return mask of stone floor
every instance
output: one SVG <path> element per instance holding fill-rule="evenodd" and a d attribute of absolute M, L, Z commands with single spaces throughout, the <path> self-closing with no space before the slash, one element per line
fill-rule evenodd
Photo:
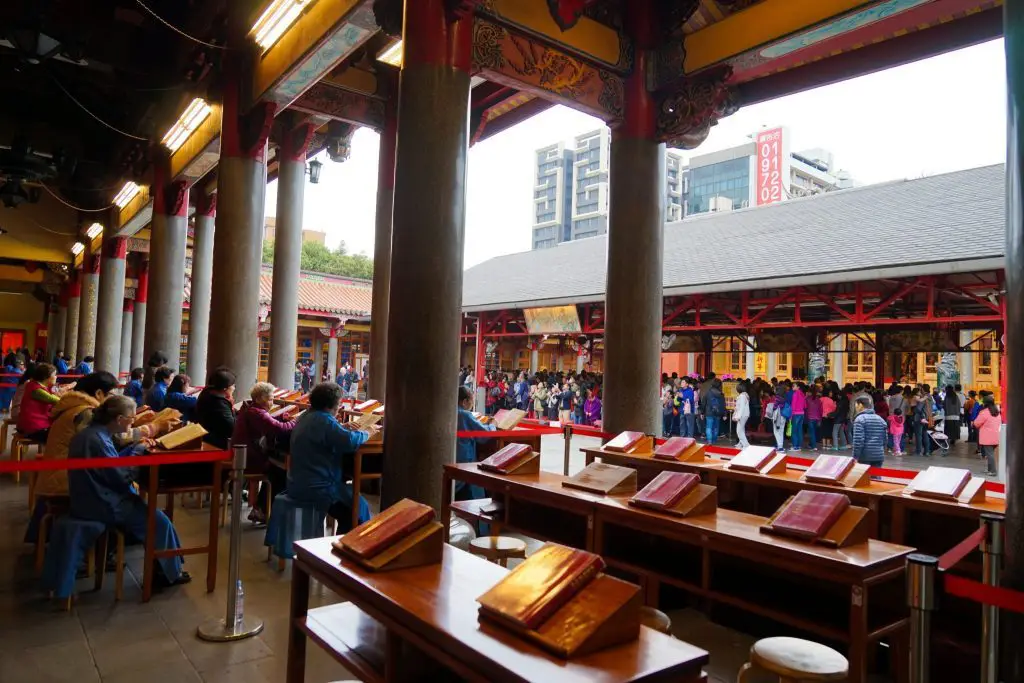
<path fill-rule="evenodd" d="M 69 614 L 43 596 L 33 575 L 30 548 L 20 543 L 28 516 L 26 506 L 26 487 L 0 477 L 0 683 L 275 683 L 285 680 L 290 567 L 280 574 L 266 560 L 262 529 L 244 523 L 241 575 L 246 591 L 245 614 L 263 619 L 267 627 L 259 636 L 233 644 L 208 644 L 195 638 L 196 627 L 206 618 L 223 615 L 226 596 L 227 536 L 221 537 L 218 588 L 212 595 L 205 592 L 205 558 L 197 555 L 186 563 L 194 578 L 193 583 L 157 594 L 149 604 L 140 604 L 141 548 L 129 548 L 124 601 L 114 603 L 112 574 L 102 592 L 91 592 L 91 579 L 79 582 L 81 593 Z M 753 639 L 743 633 L 708 622 L 698 611 L 671 611 L 675 635 L 711 652 L 711 663 L 707 669 L 711 682 L 732 683 Z M 186 545 L 202 541 L 206 533 L 208 513 L 189 502 L 177 508 L 175 523 Z M 315 646 L 308 647 L 307 681 L 321 683 L 349 678 L 345 670 Z M 545 437 L 542 448 L 544 469 L 562 471 L 563 445 L 560 437 Z M 310 604 L 317 606 L 338 601 L 337 597 L 315 584 Z M 583 456 L 576 449 L 596 439 L 573 439 L 572 472 L 582 467 Z"/>

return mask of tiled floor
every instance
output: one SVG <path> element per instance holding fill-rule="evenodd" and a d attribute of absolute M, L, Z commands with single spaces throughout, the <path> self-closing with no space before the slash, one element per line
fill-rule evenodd
<path fill-rule="evenodd" d="M 227 536 L 222 537 L 217 592 L 205 593 L 205 560 L 200 555 L 187 562 L 195 580 L 191 584 L 161 592 L 148 604 L 140 604 L 141 548 L 129 548 L 124 601 L 114 603 L 112 574 L 101 593 L 90 592 L 91 580 L 78 583 L 82 592 L 69 615 L 42 596 L 32 570 L 30 547 L 20 543 L 28 517 L 25 485 L 16 486 L 6 477 L 0 479 L 0 683 L 277 683 L 283 681 L 286 655 L 290 568 L 279 574 L 266 561 L 262 530 L 244 523 L 241 574 L 246 591 L 246 614 L 262 618 L 267 626 L 261 635 L 239 643 L 211 644 L 196 639 L 195 629 L 205 618 L 224 614 L 227 567 Z M 710 623 L 699 612 L 689 610 L 670 613 L 676 635 L 711 652 L 710 681 L 732 683 L 753 639 L 739 632 Z M 209 513 L 189 504 L 177 507 L 175 523 L 186 544 L 203 541 Z M 317 647 L 309 647 L 306 681 L 321 683 L 349 678 L 344 670 Z M 543 444 L 543 467 L 555 471 L 562 470 L 563 456 L 561 437 L 545 437 Z M 337 597 L 314 584 L 311 602 L 314 606 L 338 601 Z M 597 440 L 574 438 L 571 471 L 582 468 L 583 456 L 574 449 Z"/>

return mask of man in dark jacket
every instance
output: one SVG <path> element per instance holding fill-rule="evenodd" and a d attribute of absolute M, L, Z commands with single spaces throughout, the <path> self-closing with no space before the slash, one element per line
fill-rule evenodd
<path fill-rule="evenodd" d="M 888 426 L 885 420 L 874 412 L 872 399 L 868 396 L 857 396 L 855 403 L 856 415 L 853 422 L 853 455 L 859 463 L 880 466 L 884 463 L 884 456 L 888 430 Z"/>
<path fill-rule="evenodd" d="M 221 449 L 226 449 L 233 432 L 235 419 L 232 405 L 236 379 L 234 373 L 228 368 L 221 367 L 212 371 L 208 377 L 206 385 L 198 397 L 194 419 L 208 431 L 203 438 L 204 442 Z"/>

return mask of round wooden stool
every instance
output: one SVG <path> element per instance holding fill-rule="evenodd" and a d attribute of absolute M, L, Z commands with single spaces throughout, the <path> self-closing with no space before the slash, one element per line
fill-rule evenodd
<path fill-rule="evenodd" d="M 736 683 L 744 683 L 749 680 L 749 673 L 754 670 L 762 670 L 778 675 L 781 683 L 807 683 L 827 681 L 845 681 L 848 674 L 848 660 L 832 648 L 810 641 L 787 637 L 773 637 L 757 641 L 750 650 L 749 661 L 741 668 Z"/>
<path fill-rule="evenodd" d="M 640 610 L 640 621 L 642 625 L 665 634 L 671 635 L 671 620 L 665 613 L 655 608 L 647 606 L 643 606 Z"/>
<path fill-rule="evenodd" d="M 524 541 L 514 538 L 502 536 L 484 536 L 470 540 L 469 549 L 470 553 L 481 556 L 506 568 L 508 559 L 516 558 L 526 559 L 526 545 Z"/>

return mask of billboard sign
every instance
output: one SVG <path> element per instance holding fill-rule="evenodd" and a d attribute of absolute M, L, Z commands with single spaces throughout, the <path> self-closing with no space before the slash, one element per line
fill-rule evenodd
<path fill-rule="evenodd" d="M 524 309 L 524 313 L 527 329 L 530 334 L 577 334 L 581 332 L 580 320 L 575 305 Z"/>
<path fill-rule="evenodd" d="M 783 141 L 783 131 L 781 127 L 759 132 L 756 139 L 757 153 L 756 159 L 757 167 L 757 191 L 756 202 L 757 206 L 772 204 L 783 200 L 785 191 L 784 183 L 786 179 L 784 172 L 788 166 Z"/>

